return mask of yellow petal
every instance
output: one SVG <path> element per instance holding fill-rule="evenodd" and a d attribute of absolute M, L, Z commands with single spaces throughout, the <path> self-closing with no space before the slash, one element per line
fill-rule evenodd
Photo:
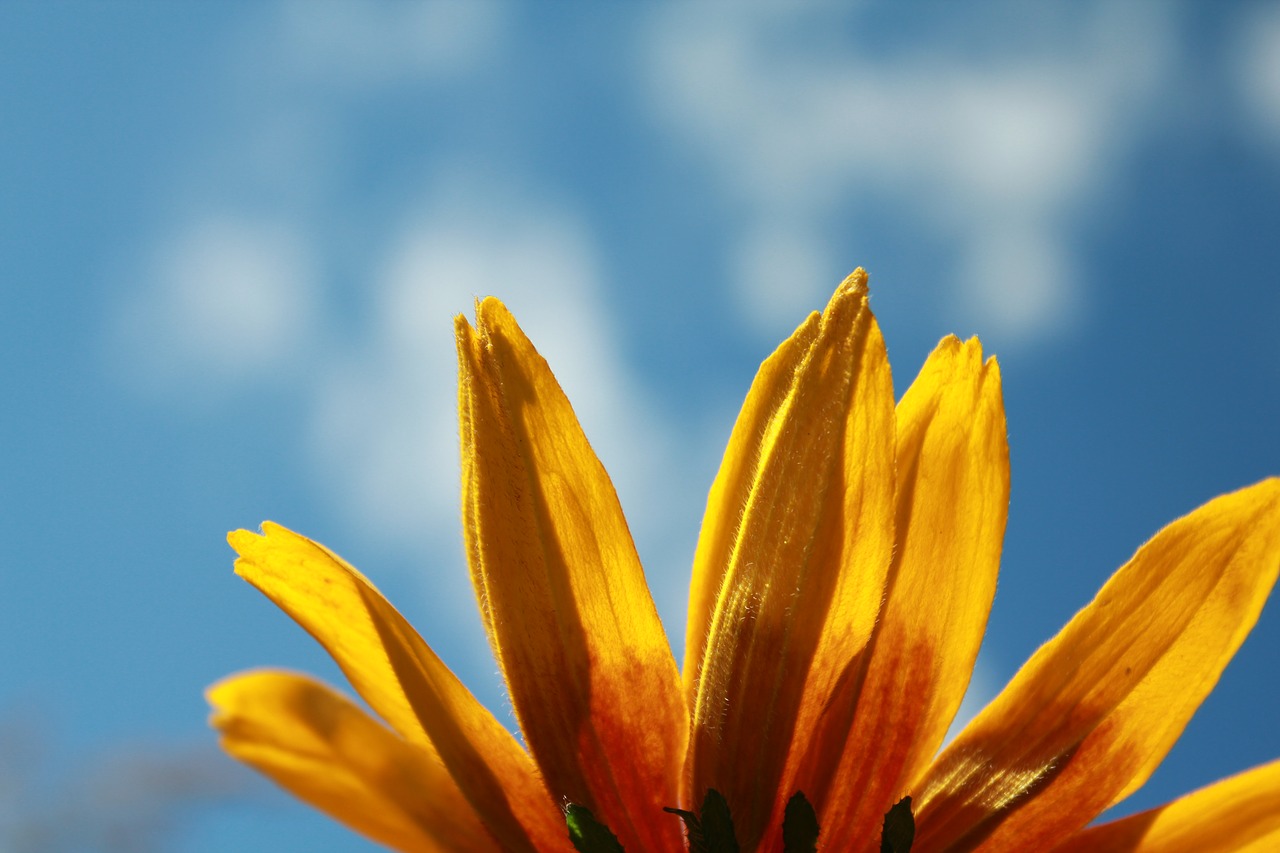
<path fill-rule="evenodd" d="M 853 670 L 873 628 L 892 548 L 894 435 L 892 383 L 880 333 L 866 304 L 865 274 L 858 270 L 840 286 L 820 318 L 816 313 L 766 362 L 751 389 L 709 501 L 706 532 L 699 544 L 693 592 L 693 618 L 702 622 L 708 596 L 716 589 L 716 606 L 707 626 L 704 653 L 693 678 L 695 696 L 688 800 L 700 801 L 707 788 L 715 788 L 727 798 L 742 847 L 749 849 L 778 830 L 786 800 L 805 782 L 794 777 L 817 717 L 839 683 Z M 691 626 L 691 639 L 702 632 Z"/>
<path fill-rule="evenodd" d="M 745 399 L 732 431 L 718 472 L 709 492 L 694 560 L 689 598 L 683 678 L 690 707 L 694 705 L 699 673 L 704 660 L 707 639 L 724 578 L 729 569 L 745 506 L 759 472 L 760 450 L 772 422 L 783 408 L 792 389 L 796 371 L 813 344 L 819 325 L 816 312 L 762 364 Z"/>
<path fill-rule="evenodd" d="M 411 743 L 432 746 L 486 827 L 507 850 L 569 849 L 558 805 L 548 796 L 530 759 L 514 739 L 450 672 L 407 622 L 358 571 L 319 544 L 268 521 L 261 535 L 242 530 L 229 534 L 229 541 L 240 554 L 235 571 L 289 614 L 327 649 L 359 694 L 398 733 Z"/>
<path fill-rule="evenodd" d="M 999 368 L 993 358 L 984 363 L 980 342 L 947 338 L 939 344 L 897 408 L 896 546 L 886 588 L 886 598 L 862 681 L 851 679 L 847 697 L 830 705 L 821 725 L 831 729 L 813 742 L 818 776 L 828 780 L 833 796 L 818 802 L 825 845 L 842 849 L 878 835 L 885 811 L 905 794 L 906 784 L 933 758 L 964 695 L 982 639 L 995 590 L 1009 497 L 1008 449 Z"/>
<path fill-rule="evenodd" d="M 221 746 L 231 755 L 255 767 L 290 792 L 375 841 L 400 851 L 499 851 L 432 748 L 404 742 L 336 692 L 310 678 L 286 672 L 257 671 L 229 678 L 211 687 L 206 695 L 215 709 L 210 723 L 221 732 Z"/>
<path fill-rule="evenodd" d="M 464 527 L 475 587 L 521 730 L 555 797 L 587 807 L 614 832 L 627 850 L 683 850 L 680 823 L 661 812 L 676 801 L 688 723 L 678 673 L 611 481 L 587 441 L 569 403 L 546 364 L 499 301 L 488 298 L 478 305 L 475 331 L 459 316 L 456 326 L 460 366 Z"/>
<path fill-rule="evenodd" d="M 1158 533 L 1057 636 L 1034 655 L 999 696 L 961 734 L 917 783 L 917 846 L 921 852 L 981 843 L 984 851 L 1044 849 L 1061 840 L 1140 786 L 1163 758 L 1255 622 L 1280 568 L 1280 479 L 1271 479 L 1212 501 Z"/>
<path fill-rule="evenodd" d="M 1220 853 L 1264 853 L 1280 849 L 1280 760 L 1223 780 L 1165 805 L 1118 820 L 1083 830 L 1055 849 L 1055 853 Z"/>

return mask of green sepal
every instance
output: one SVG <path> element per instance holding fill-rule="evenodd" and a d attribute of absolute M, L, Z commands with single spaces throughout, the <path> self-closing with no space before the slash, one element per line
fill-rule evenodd
<path fill-rule="evenodd" d="M 690 853 L 708 853 L 707 843 L 702 828 L 701 823 L 697 815 L 691 811 L 670 807 L 664 807 L 663 811 L 672 814 L 679 816 L 684 824 Z"/>
<path fill-rule="evenodd" d="M 816 853 L 817 841 L 820 832 L 818 818 L 812 806 L 802 792 L 797 791 L 789 800 L 785 808 L 783 827 L 783 837 L 784 853 Z"/>
<path fill-rule="evenodd" d="M 664 811 L 679 816 L 684 823 L 689 844 L 689 853 L 739 853 L 739 847 L 733 827 L 727 802 L 723 796 L 716 789 L 708 789 L 702 805 L 700 818 L 691 811 L 670 807 L 664 807 Z"/>
<path fill-rule="evenodd" d="M 565 815 L 571 841 L 578 853 L 624 853 L 624 849 L 616 837 L 607 826 L 597 820 L 589 809 L 584 806 L 570 803 L 566 806 Z"/>
<path fill-rule="evenodd" d="M 701 822 L 709 853 L 739 853 L 739 846 L 735 833 L 727 802 L 721 793 L 714 789 L 708 789 L 701 810 Z"/>
<path fill-rule="evenodd" d="M 914 840 L 915 824 L 911 808 L 911 796 L 906 796 L 889 809 L 884 816 L 880 849 L 881 853 L 909 853 Z"/>

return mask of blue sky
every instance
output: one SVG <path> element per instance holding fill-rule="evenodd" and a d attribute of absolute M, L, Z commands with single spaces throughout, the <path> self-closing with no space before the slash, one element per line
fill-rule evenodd
<path fill-rule="evenodd" d="M 688 570 L 705 494 L 742 396 L 759 361 L 857 265 L 866 267 L 900 391 L 942 334 L 979 335 L 1003 365 L 1014 484 L 1001 581 L 973 691 L 986 699 L 1159 527 L 1217 494 L 1280 472 L 1280 277 L 1280 7 L 1274 4 L 801 5 L 230 2 L 214 4 L 0 4 L 0 449 L 4 595 L 0 600 L 0 757 L 21 753 L 19 794 L 0 801 L 0 825 L 60 833 L 50 849 L 86 849 L 115 820 L 153 828 L 166 850 L 285 849 L 356 851 L 368 845 L 221 760 L 204 725 L 203 687 L 233 670 L 270 663 L 338 677 L 317 646 L 233 574 L 224 531 L 273 518 L 330 545 L 368 573 L 488 705 L 510 719 L 467 584 L 458 528 L 452 318 L 481 294 L 502 296 L 553 366 L 618 487 L 672 641 L 681 643 Z M 1280 625 L 1273 605 L 1160 771 L 1123 809 L 1145 807 L 1280 754 L 1273 671 Z M 207 806 L 178 808 L 184 789 Z"/>

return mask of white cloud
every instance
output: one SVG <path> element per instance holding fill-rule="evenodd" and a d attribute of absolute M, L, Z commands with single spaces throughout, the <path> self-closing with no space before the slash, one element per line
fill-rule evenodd
<path fill-rule="evenodd" d="M 755 327 L 769 330 L 779 324 L 795 323 L 824 302 L 828 295 L 832 264 L 827 259 L 827 247 L 807 229 L 794 223 L 759 224 L 755 229 L 744 234 L 735 252 L 733 280 L 737 284 L 741 308 Z"/>
<path fill-rule="evenodd" d="M 820 226 L 842 204 L 864 197 L 902 207 L 935 242 L 956 246 L 956 297 L 935 299 L 942 306 L 969 306 L 959 316 L 981 312 L 984 327 L 1015 339 L 1062 329 L 1075 312 L 1061 309 L 1077 300 L 1063 226 L 1102 195 L 1110 166 L 1144 124 L 1139 120 L 1166 66 L 1167 23 L 1156 6 L 1093 7 L 1046 49 L 1025 54 L 1017 43 L 976 58 L 934 38 L 905 51 L 872 57 L 847 47 L 838 53 L 812 48 L 812 39 L 787 39 L 796 28 L 823 29 L 827 6 L 798 19 L 791 8 L 756 4 L 744 14 L 727 17 L 704 5 L 678 5 L 667 8 L 653 26 L 644 70 L 654 110 L 662 122 L 702 149 L 728 197 L 739 204 L 746 236 L 787 222 L 783 256 L 805 243 L 821 245 Z M 770 337 L 782 333 L 794 316 L 760 310 L 781 297 L 762 295 L 760 277 L 747 277 L 742 286 L 743 311 Z M 748 236 L 736 243 L 729 269 L 760 268 L 768 243 Z"/>
<path fill-rule="evenodd" d="M 159 245 L 155 251 L 148 278 L 124 304 L 114 322 L 128 372 L 144 382 L 161 386 L 197 380 L 197 387 L 214 390 L 231 384 L 262 382 L 296 364 L 310 344 L 315 328 L 316 299 L 313 260 L 304 239 L 286 225 L 223 215 L 200 220 Z"/>
<path fill-rule="evenodd" d="M 1235 54 L 1238 58 L 1238 76 L 1241 92 L 1246 106 L 1265 135 L 1264 148 L 1275 153 L 1277 142 L 1280 138 L 1280 8 L 1273 5 L 1264 5 L 1241 17 Z"/>
<path fill-rule="evenodd" d="M 1063 249 L 1047 227 L 1034 222 L 1028 227 L 1024 222 L 1010 221 L 1002 228 L 991 228 L 975 236 L 965 255 L 959 278 L 961 285 L 953 312 L 963 327 L 977 327 L 1010 330 L 1026 335 L 1037 329 L 1067 327 L 1079 316 L 1081 296 Z"/>
<path fill-rule="evenodd" d="M 490 0 L 454 2 L 447 0 L 404 0 L 376 2 L 357 0 L 292 0 L 282 5 L 283 49 L 293 69 L 306 76 L 315 75 L 345 85 L 385 85 L 403 79 L 446 79 L 479 68 L 500 46 L 504 6 Z"/>

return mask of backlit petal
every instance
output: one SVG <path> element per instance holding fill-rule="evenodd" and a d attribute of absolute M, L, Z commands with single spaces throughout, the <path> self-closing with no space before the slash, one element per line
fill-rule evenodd
<path fill-rule="evenodd" d="M 689 598 L 683 678 L 690 708 L 694 706 L 699 672 L 704 661 L 707 639 L 724 578 L 729 569 L 744 510 L 759 471 L 761 447 L 774 419 L 787 403 L 798 367 L 811 348 L 819 326 L 816 312 L 760 366 L 732 430 L 720 467 L 709 492 L 694 560 Z"/>
<path fill-rule="evenodd" d="M 1280 760 L 1228 778 L 1160 807 L 1081 831 L 1059 848 L 1054 853 L 1231 853 L 1264 853 L 1280 849 Z"/>
<path fill-rule="evenodd" d="M 1280 568 L 1280 479 L 1272 479 L 1212 501 L 1158 533 L 1057 636 L 1034 655 L 999 696 L 967 728 L 914 786 L 918 804 L 916 849 L 921 853 L 957 846 L 962 850 L 980 843 L 985 851 L 1044 849 L 1061 840 L 1142 784 L 1162 759 L 1255 622 Z"/>
<path fill-rule="evenodd" d="M 813 796 L 823 797 L 820 812 L 826 845 L 845 850 L 876 840 L 885 812 L 906 793 L 906 784 L 933 758 L 964 695 L 982 639 L 995 590 L 1009 497 L 1008 449 L 999 369 L 993 358 L 984 363 L 979 341 L 942 340 L 898 406 L 896 546 L 886 588 L 886 602 L 876 629 L 866 670 L 850 682 L 849 699 L 832 704 L 821 725 L 832 730 L 814 742 L 814 758 L 822 777 L 831 779 L 829 797 L 812 782 Z"/>
<path fill-rule="evenodd" d="M 695 698 L 688 800 L 698 802 L 709 787 L 719 790 L 727 798 L 743 849 L 752 849 L 766 832 L 779 832 L 785 803 L 795 791 L 798 757 L 804 754 L 815 722 L 836 688 L 853 671 L 875 623 L 892 548 L 894 438 L 892 384 L 881 336 L 866 303 L 865 275 L 859 270 L 842 284 L 821 316 L 813 315 L 763 366 L 746 402 L 709 501 L 706 532 L 699 545 L 693 595 L 694 619 L 704 618 L 707 595 L 717 587 L 701 663 L 694 676 Z"/>
<path fill-rule="evenodd" d="M 456 322 L 460 369 L 464 527 L 475 585 L 486 625 L 527 744 L 556 798 L 589 808 L 629 850 L 683 850 L 679 821 L 663 819 L 662 807 L 676 803 L 688 721 L 675 662 L 651 597 L 612 483 L 587 441 L 569 403 L 546 364 L 499 301 L 488 298 L 478 305 L 475 331 L 460 317 Z"/>
<path fill-rule="evenodd" d="M 261 535 L 242 530 L 231 533 L 228 540 L 240 554 L 235 571 L 289 614 L 327 649 L 364 700 L 407 741 L 435 747 L 448 771 L 490 832 L 509 850 L 570 850 L 557 804 L 548 796 L 527 753 L 444 665 L 406 621 L 359 572 L 319 544 L 268 521 Z"/>
<path fill-rule="evenodd" d="M 501 849 L 485 829 L 432 748 L 406 742 L 370 718 L 366 713 L 326 686 L 307 677 L 285 672 L 258 671 L 229 678 L 210 688 L 206 696 L 214 707 L 211 724 L 220 731 L 222 747 L 231 755 L 255 767 L 295 795 L 375 841 L 400 851 L 497 851 Z"/>

